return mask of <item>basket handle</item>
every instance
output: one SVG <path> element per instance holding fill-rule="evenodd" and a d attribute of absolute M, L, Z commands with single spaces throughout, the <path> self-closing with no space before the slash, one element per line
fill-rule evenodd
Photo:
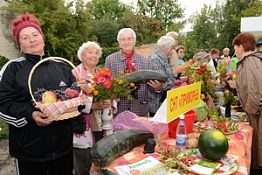
<path fill-rule="evenodd" d="M 37 103 L 33 95 L 32 90 L 31 84 L 32 76 L 35 70 L 38 66 L 44 62 L 51 60 L 58 60 L 63 61 L 67 63 L 73 68 L 75 68 L 75 65 L 68 60 L 64 58 L 60 57 L 47 57 L 49 58 L 45 58 L 41 60 L 36 64 L 33 66 L 29 74 L 28 81 L 29 92 L 31 96 L 31 97 L 35 104 L 37 104 Z"/>

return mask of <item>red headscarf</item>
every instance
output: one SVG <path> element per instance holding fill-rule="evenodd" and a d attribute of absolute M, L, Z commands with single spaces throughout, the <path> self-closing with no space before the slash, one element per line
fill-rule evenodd
<path fill-rule="evenodd" d="M 42 36 L 44 39 L 44 35 L 42 31 L 41 26 L 38 20 L 34 15 L 27 13 L 26 14 L 22 14 L 17 16 L 12 22 L 12 32 L 13 36 L 15 39 L 18 46 L 20 46 L 19 37 L 19 35 L 22 30 L 23 29 L 27 27 L 34 27 Z"/>

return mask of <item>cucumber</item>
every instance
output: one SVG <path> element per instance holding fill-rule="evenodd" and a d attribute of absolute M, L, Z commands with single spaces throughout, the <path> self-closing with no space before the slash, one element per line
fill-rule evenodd
<path fill-rule="evenodd" d="M 124 76 L 124 80 L 125 78 L 128 82 L 132 83 L 130 82 L 146 82 L 150 80 L 157 80 L 161 82 L 166 82 L 168 78 L 165 74 L 155 71 L 151 70 L 150 70 L 139 70 L 141 71 L 136 71 L 131 73 Z"/>
<path fill-rule="evenodd" d="M 153 134 L 152 133 L 148 131 L 138 130 L 119 130 L 121 131 L 117 131 L 110 135 L 100 140 L 96 143 L 94 145 L 91 149 L 91 154 L 93 163 L 97 166 L 100 167 L 104 167 L 108 165 L 115 159 L 123 155 L 131 150 L 135 147 L 139 146 L 146 143 L 148 139 L 149 138 L 153 138 Z"/>

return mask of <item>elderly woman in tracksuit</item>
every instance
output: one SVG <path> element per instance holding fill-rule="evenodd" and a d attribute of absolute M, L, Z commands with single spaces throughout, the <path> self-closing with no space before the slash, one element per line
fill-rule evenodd
<path fill-rule="evenodd" d="M 29 73 L 34 65 L 48 56 L 44 50 L 44 36 L 38 21 L 32 14 L 24 14 L 16 17 L 12 24 L 12 29 L 15 40 L 23 55 L 23 56 L 14 60 L 10 61 L 1 69 L 0 78 L 0 118 L 9 124 L 9 147 L 11 156 L 15 157 L 17 174 L 22 175 L 72 175 L 73 167 L 73 162 L 72 145 L 73 139 L 72 120 L 54 121 L 48 120 L 48 117 L 34 107 L 29 93 L 28 82 Z M 48 61 L 39 65 L 32 76 L 31 85 L 33 92 L 39 88 L 43 88 L 51 90 L 58 89 L 62 87 L 69 87 L 75 80 L 68 65 L 64 63 L 55 61 Z"/>

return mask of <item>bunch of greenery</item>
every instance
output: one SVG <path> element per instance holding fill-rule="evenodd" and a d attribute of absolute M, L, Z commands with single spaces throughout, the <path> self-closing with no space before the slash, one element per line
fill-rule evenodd
<path fill-rule="evenodd" d="M 208 68 L 208 65 L 205 63 L 195 63 L 190 67 L 186 68 L 185 71 L 184 75 L 188 77 L 194 82 L 191 83 L 197 82 L 201 82 L 201 94 L 209 94 L 212 98 L 216 98 L 217 97 L 215 93 L 215 88 L 216 88 L 214 83 L 212 79 L 211 78 L 211 72 Z"/>
<path fill-rule="evenodd" d="M 7 139 L 9 134 L 8 129 L 8 125 L 2 121 L 0 119 L 0 140 L 5 139 Z"/>
<path fill-rule="evenodd" d="M 0 70 L 2 68 L 4 64 L 8 62 L 8 59 L 0 55 Z"/>

